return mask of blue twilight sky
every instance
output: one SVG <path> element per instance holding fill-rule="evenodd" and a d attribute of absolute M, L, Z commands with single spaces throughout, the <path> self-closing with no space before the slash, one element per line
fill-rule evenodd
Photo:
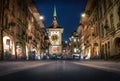
<path fill-rule="evenodd" d="M 64 28 L 64 32 L 62 36 L 63 41 L 68 40 L 69 40 L 69 36 L 70 36 L 72 32 L 76 30 L 79 24 L 80 17 L 81 15 L 84 11 L 86 3 L 86 0 L 34 0 L 38 8 L 38 9 L 42 15 L 43 15 L 45 19 L 44 20 L 45 28 L 49 28 L 47 27 L 51 26 L 53 19 L 54 4 L 56 6 L 57 16 L 57 21 L 59 25 L 59 26 Z"/>

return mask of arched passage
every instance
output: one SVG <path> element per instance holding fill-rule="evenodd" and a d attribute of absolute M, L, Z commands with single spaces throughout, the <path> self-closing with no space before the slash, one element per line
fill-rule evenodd
<path fill-rule="evenodd" d="M 25 61 L 26 57 L 26 51 L 25 44 L 24 44 L 21 42 L 16 42 L 16 49 L 17 59 L 24 59 Z"/>
<path fill-rule="evenodd" d="M 13 59 L 14 55 L 15 57 L 15 52 L 14 41 L 8 36 L 4 36 L 3 39 L 3 49 L 4 55 L 4 59 L 7 60 Z"/>
<path fill-rule="evenodd" d="M 98 43 L 94 43 L 93 46 L 92 54 L 92 58 L 94 58 L 98 57 L 99 53 L 97 52 L 99 52 L 98 47 Z"/>
<path fill-rule="evenodd" d="M 117 39 L 116 37 L 114 41 L 115 45 L 115 55 L 119 55 L 120 53 L 120 38 L 118 36 Z"/>

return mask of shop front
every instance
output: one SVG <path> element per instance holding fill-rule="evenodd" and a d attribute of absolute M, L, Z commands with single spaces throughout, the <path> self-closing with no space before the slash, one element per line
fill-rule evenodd
<path fill-rule="evenodd" d="M 26 60 L 26 55 L 25 44 L 23 44 L 20 42 L 16 42 L 16 50 L 17 60 Z"/>
<path fill-rule="evenodd" d="M 15 50 L 14 41 L 8 36 L 4 36 L 3 39 L 3 50 L 4 56 L 4 60 L 11 60 L 15 59 Z"/>

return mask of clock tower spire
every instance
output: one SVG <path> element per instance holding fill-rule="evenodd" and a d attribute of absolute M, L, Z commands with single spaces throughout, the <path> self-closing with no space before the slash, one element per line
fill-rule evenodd
<path fill-rule="evenodd" d="M 53 17 L 55 21 L 57 17 L 56 9 L 56 6 L 54 6 L 54 10 Z"/>
<path fill-rule="evenodd" d="M 52 24 L 53 28 L 57 28 L 59 26 L 57 21 L 57 17 L 56 6 L 54 6 L 53 19 L 53 23 Z"/>

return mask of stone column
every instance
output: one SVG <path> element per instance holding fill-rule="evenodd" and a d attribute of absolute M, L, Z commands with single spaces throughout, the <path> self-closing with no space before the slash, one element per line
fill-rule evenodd
<path fill-rule="evenodd" d="M 1 28 L 0 31 L 0 60 L 1 60 L 5 59 L 2 57 L 4 56 L 3 49 L 3 34 Z"/>
<path fill-rule="evenodd" d="M 0 0 L 0 8 L 1 6 L 0 11 L 1 9 L 0 18 L 0 60 L 3 60 L 4 59 L 3 55 L 4 57 L 3 48 L 3 25 L 4 13 L 4 0 Z"/>

